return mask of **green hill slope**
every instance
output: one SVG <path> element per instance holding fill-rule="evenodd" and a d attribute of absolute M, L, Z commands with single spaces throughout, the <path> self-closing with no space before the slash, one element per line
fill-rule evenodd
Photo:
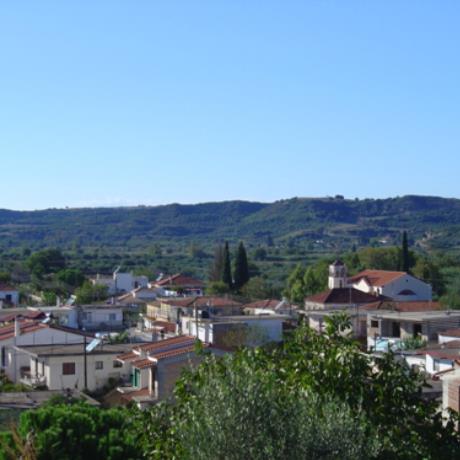
<path fill-rule="evenodd" d="M 64 248 L 73 246 L 140 247 L 154 243 L 171 240 L 212 242 L 224 239 L 244 239 L 250 244 L 260 244 L 269 235 L 279 243 L 295 241 L 346 248 L 355 245 L 367 244 L 374 239 L 388 245 L 398 241 L 401 230 L 407 229 L 419 245 L 426 248 L 460 248 L 460 200 L 435 197 L 405 196 L 386 199 L 345 200 L 338 198 L 296 198 L 269 203 L 234 201 L 188 205 L 173 204 L 153 207 L 58 209 L 25 212 L 0 210 L 0 247 L 27 246 L 33 249 L 48 246 L 58 246 Z"/>

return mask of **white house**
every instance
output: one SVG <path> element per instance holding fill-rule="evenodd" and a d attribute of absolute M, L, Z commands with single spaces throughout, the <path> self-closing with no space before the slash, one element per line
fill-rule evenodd
<path fill-rule="evenodd" d="M 130 368 L 131 382 L 119 387 L 120 399 L 119 403 L 125 404 L 132 401 L 142 409 L 149 405 L 171 396 L 176 382 L 180 377 L 183 369 L 193 367 L 204 358 L 196 353 L 196 338 L 188 336 L 179 336 L 152 343 L 134 346 L 130 351 L 118 356 L 119 361 Z M 223 351 L 212 348 L 206 344 L 202 344 L 203 348 L 207 348 L 210 352 L 222 355 Z"/>
<path fill-rule="evenodd" d="M 102 276 L 97 273 L 96 277 L 91 279 L 92 285 L 100 285 L 107 286 L 109 295 L 114 295 L 120 293 L 126 293 L 134 290 L 140 287 L 148 287 L 148 278 L 145 276 L 136 276 L 131 273 L 123 273 L 115 271 L 112 276 Z"/>
<path fill-rule="evenodd" d="M 292 317 L 297 317 L 297 313 L 298 307 L 292 304 L 285 299 L 281 300 L 275 299 L 266 299 L 252 302 L 244 305 L 244 312 L 250 315 L 272 315 L 276 314 L 285 315 Z"/>
<path fill-rule="evenodd" d="M 10 286 L 4 284 L 0 284 L 0 308 L 3 306 L 15 306 L 19 304 L 19 294 L 18 290 Z"/>
<path fill-rule="evenodd" d="M 460 328 L 452 328 L 454 329 L 449 329 L 438 334 L 438 339 L 440 344 L 456 341 L 460 340 Z"/>
<path fill-rule="evenodd" d="M 426 301 L 432 299 L 432 288 L 430 284 L 424 282 L 405 272 L 396 271 L 374 270 L 365 270 L 348 279 L 348 285 L 361 291 L 375 295 L 381 295 L 396 301 Z"/>
<path fill-rule="evenodd" d="M 83 343 L 85 335 L 78 331 L 59 326 L 46 324 L 36 321 L 32 321 L 22 320 L 0 328 L 0 367 L 12 382 L 17 382 L 20 368 L 27 365 L 22 358 L 22 356 L 15 353 L 11 353 L 11 349 L 16 346 L 53 344 L 52 345 Z"/>
<path fill-rule="evenodd" d="M 123 306 L 119 305 L 101 304 L 93 304 L 89 305 L 78 305 L 70 307 L 70 311 L 66 317 L 66 326 L 77 329 L 83 329 L 89 331 L 104 331 L 119 330 L 124 328 L 123 315 Z"/>
<path fill-rule="evenodd" d="M 289 319 L 289 317 L 280 315 L 245 315 L 243 316 L 230 316 L 214 317 L 209 319 L 186 316 L 181 317 L 181 327 L 182 333 L 195 337 L 203 342 L 212 344 L 218 347 L 231 348 L 242 346 L 255 346 L 264 344 L 270 342 L 280 342 L 283 338 L 283 323 Z"/>
<path fill-rule="evenodd" d="M 50 390 L 58 390 L 73 389 L 95 391 L 102 388 L 112 379 L 116 381 L 129 378 L 130 368 L 115 358 L 121 353 L 125 352 L 130 345 L 126 344 L 113 345 L 107 344 L 100 344 L 90 351 L 84 343 L 77 344 L 53 345 L 25 345 L 13 347 L 10 353 L 20 356 L 24 365 L 19 368 L 20 382 L 30 385 L 46 386 Z"/>

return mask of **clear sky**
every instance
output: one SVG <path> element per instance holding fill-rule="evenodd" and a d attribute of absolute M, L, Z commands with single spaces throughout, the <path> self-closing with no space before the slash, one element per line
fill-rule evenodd
<path fill-rule="evenodd" d="M 342 194 L 348 197 L 385 197 L 412 193 L 460 197 L 460 1 L 413 0 L 348 1 L 148 0 L 32 0 L 0 2 L 0 208 L 25 209 L 60 207 L 182 203 L 239 199 L 268 201 L 295 196 L 318 196 Z"/>

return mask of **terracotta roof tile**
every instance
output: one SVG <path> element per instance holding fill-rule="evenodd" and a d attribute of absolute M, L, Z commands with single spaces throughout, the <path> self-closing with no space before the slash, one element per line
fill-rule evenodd
<path fill-rule="evenodd" d="M 170 350 L 153 354 L 153 356 L 156 360 L 167 359 L 172 357 L 179 356 L 185 354 L 193 353 L 195 351 L 195 347 L 194 345 L 192 346 Z M 208 344 L 203 344 L 203 347 L 208 347 Z"/>
<path fill-rule="evenodd" d="M 118 356 L 117 357 L 118 360 L 123 361 L 128 361 L 139 358 L 139 354 L 137 354 L 132 351 L 129 352 L 125 353 L 124 353 Z"/>
<path fill-rule="evenodd" d="M 304 300 L 311 302 L 325 304 L 366 304 L 378 300 L 378 297 L 353 288 L 333 288 L 308 297 Z"/>
<path fill-rule="evenodd" d="M 155 363 L 151 360 L 147 358 L 143 359 L 140 359 L 132 362 L 132 366 L 138 369 L 144 369 L 152 367 L 156 366 L 155 365 Z"/>
<path fill-rule="evenodd" d="M 181 298 L 175 299 L 161 300 L 161 303 L 166 304 L 171 306 L 184 307 L 195 307 L 199 308 L 208 307 L 212 307 L 216 308 L 223 307 L 237 307 L 242 306 L 242 304 L 229 298 L 213 296 L 193 296 L 195 297 Z"/>
<path fill-rule="evenodd" d="M 268 309 L 273 310 L 282 302 L 281 300 L 273 299 L 264 299 L 266 300 L 261 300 L 252 302 L 248 304 L 244 305 L 244 308 L 260 309 Z"/>
<path fill-rule="evenodd" d="M 193 344 L 197 341 L 195 337 L 187 336 L 179 336 L 159 341 L 138 346 L 137 348 L 148 353 L 152 353 L 155 351 L 165 350 L 179 347 L 184 346 L 189 344 Z"/>
<path fill-rule="evenodd" d="M 396 271 L 374 270 L 365 270 L 349 278 L 349 282 L 355 283 L 364 278 L 372 286 L 383 286 L 407 274 L 406 272 Z"/>
<path fill-rule="evenodd" d="M 435 301 L 400 301 L 384 300 L 380 300 L 375 302 L 372 302 L 363 306 L 364 309 L 369 310 L 388 310 L 402 312 L 419 312 L 441 310 L 441 306 L 439 302 Z"/>
<path fill-rule="evenodd" d="M 455 328 L 457 329 L 450 329 L 443 332 L 439 332 L 438 335 L 454 337 L 460 337 L 460 328 Z"/>
<path fill-rule="evenodd" d="M 164 278 L 159 281 L 152 283 L 157 286 L 168 286 L 191 287 L 204 287 L 204 283 L 200 280 L 181 274 L 174 274 L 176 275 L 169 276 Z"/>

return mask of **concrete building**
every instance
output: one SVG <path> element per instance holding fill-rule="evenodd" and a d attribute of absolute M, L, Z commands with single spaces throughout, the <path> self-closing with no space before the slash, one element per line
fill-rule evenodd
<path fill-rule="evenodd" d="M 102 389 L 112 378 L 114 381 L 129 378 L 130 368 L 115 358 L 121 353 L 125 352 L 130 346 L 129 344 L 112 345 L 108 344 L 100 344 L 92 350 L 87 350 L 88 343 L 83 342 L 78 344 L 34 345 L 13 346 L 8 353 L 15 356 L 17 361 L 19 356 L 22 365 L 17 367 L 17 373 L 20 377 L 20 382 L 31 386 L 44 386 L 50 390 L 58 390 L 73 389 L 95 391 Z"/>
<path fill-rule="evenodd" d="M 40 345 L 46 345 L 51 344 L 55 345 L 74 344 L 79 344 L 83 343 L 85 335 L 79 331 L 59 326 L 46 324 L 36 321 L 32 321 L 22 320 L 0 328 L 0 368 L 12 382 L 18 382 L 19 371 L 21 367 L 27 366 L 28 360 L 24 361 L 22 355 L 10 351 L 17 346 Z"/>
<path fill-rule="evenodd" d="M 123 305 L 97 304 L 92 304 L 88 305 L 76 305 L 68 308 L 67 316 L 63 316 L 66 326 L 77 329 L 82 329 L 88 331 L 115 331 L 124 329 L 123 310 Z"/>
<path fill-rule="evenodd" d="M 145 276 L 136 276 L 131 273 L 122 273 L 118 271 L 115 271 L 112 276 L 105 276 L 98 274 L 90 281 L 95 285 L 101 285 L 107 287 L 109 295 L 115 295 L 130 292 L 140 287 L 148 287 L 148 278 Z"/>
<path fill-rule="evenodd" d="M 289 319 L 289 317 L 280 315 L 245 315 L 243 316 L 216 316 L 212 318 L 196 318 L 192 316 L 183 316 L 181 319 L 181 329 L 182 333 L 195 337 L 203 342 L 212 344 L 217 347 L 228 349 L 232 349 L 244 346 L 256 346 L 265 344 L 271 342 L 280 342 L 283 338 L 283 323 Z"/>
<path fill-rule="evenodd" d="M 377 270 L 365 270 L 348 279 L 348 285 L 363 292 L 377 296 L 379 295 L 397 301 L 428 301 L 432 299 L 432 289 L 430 284 L 424 282 L 405 272 Z"/>
<path fill-rule="evenodd" d="M 197 316 L 202 317 L 240 315 L 243 311 L 243 305 L 229 298 L 214 296 L 198 296 L 191 297 L 168 299 L 157 299 L 157 301 L 152 302 L 147 305 L 147 318 L 154 320 L 160 319 L 166 321 L 180 324 L 180 320 L 182 316 Z"/>
<path fill-rule="evenodd" d="M 119 361 L 130 368 L 131 382 L 118 388 L 119 402 L 126 404 L 132 401 L 142 409 L 161 400 L 171 397 L 173 389 L 183 369 L 193 367 L 199 364 L 203 358 L 196 354 L 196 338 L 187 336 L 180 336 L 153 343 L 133 347 L 130 351 L 118 356 Z M 221 354 L 224 352 L 210 348 L 206 343 L 202 345 L 214 353 Z"/>
<path fill-rule="evenodd" d="M 0 284 L 0 308 L 5 307 L 13 307 L 19 305 L 19 291 L 15 288 L 11 286 L 4 284 Z"/>
<path fill-rule="evenodd" d="M 289 316 L 296 319 L 297 315 L 298 307 L 292 304 L 286 299 L 281 300 L 275 299 L 266 299 L 252 302 L 244 305 L 244 310 L 245 314 L 254 315 L 271 315 L 276 314 Z"/>
<path fill-rule="evenodd" d="M 157 280 L 150 283 L 151 287 L 157 290 L 159 295 L 168 297 L 185 296 L 203 296 L 205 285 L 202 281 L 195 278 L 178 273 L 170 276 L 165 276 L 161 275 Z"/>
<path fill-rule="evenodd" d="M 428 342 L 433 341 L 438 341 L 438 335 L 444 331 L 460 327 L 460 311 L 444 311 L 439 311 L 404 312 L 390 311 L 382 311 L 369 313 L 367 320 L 367 344 L 369 349 L 376 349 L 379 342 L 383 347 L 384 342 L 395 343 L 405 339 L 419 336 L 424 340 Z"/>

